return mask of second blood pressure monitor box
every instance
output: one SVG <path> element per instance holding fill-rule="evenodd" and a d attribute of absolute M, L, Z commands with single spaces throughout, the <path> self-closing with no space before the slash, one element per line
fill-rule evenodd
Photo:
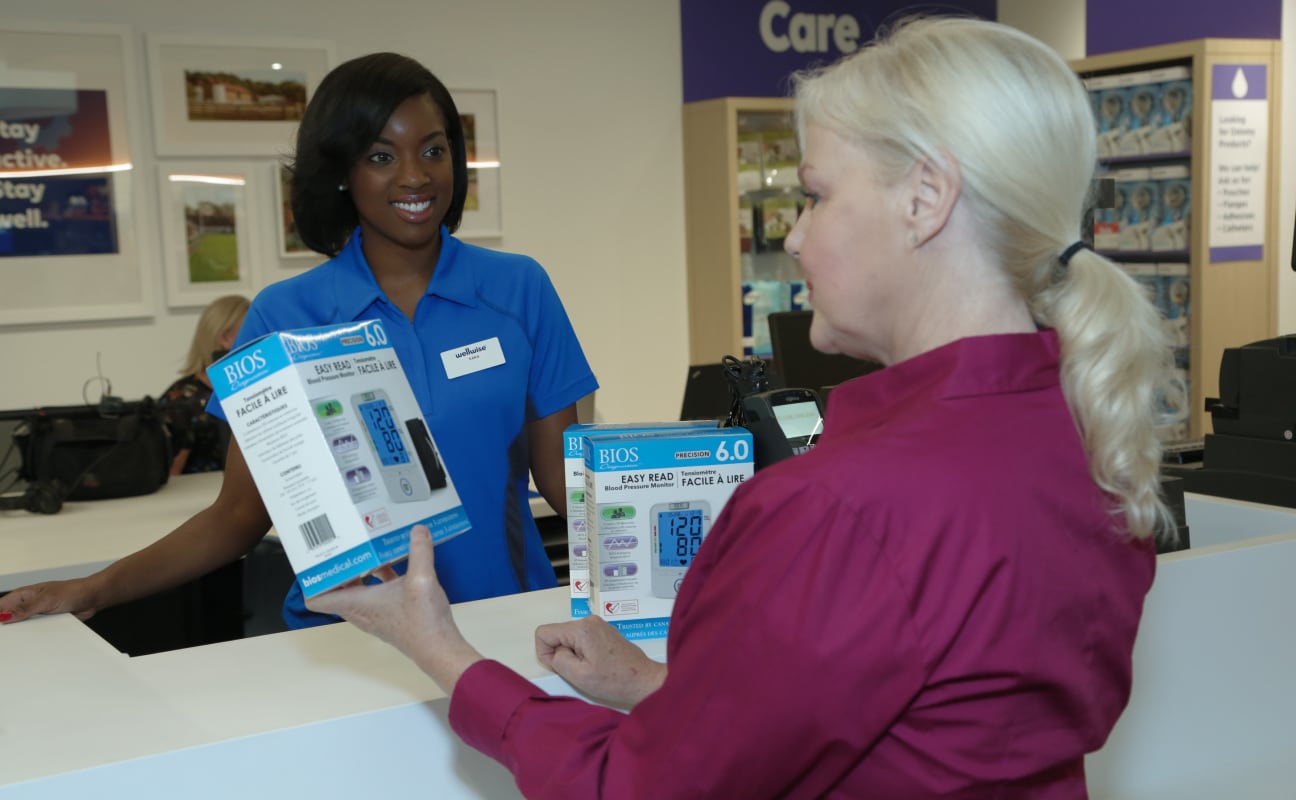
<path fill-rule="evenodd" d="M 649 423 L 583 423 L 569 426 L 564 432 L 566 491 L 568 538 L 568 564 L 571 599 L 571 617 L 578 618 L 589 616 L 590 577 L 589 572 L 589 547 L 584 509 L 585 486 L 584 437 L 592 435 L 614 433 L 646 435 L 669 431 L 717 429 L 716 420 L 686 420 Z"/>
<path fill-rule="evenodd" d="M 436 544 L 469 529 L 470 523 L 381 322 L 374 320 L 268 334 L 244 345 L 206 370 L 306 598 L 407 557 L 409 532 L 415 524 L 427 524 Z"/>
<path fill-rule="evenodd" d="M 583 436 L 585 520 L 589 546 L 590 611 L 606 619 L 629 639 L 665 637 L 674 601 L 687 570 L 720 511 L 738 486 L 754 473 L 752 434 L 744 428 L 695 428 L 642 433 L 604 433 Z"/>

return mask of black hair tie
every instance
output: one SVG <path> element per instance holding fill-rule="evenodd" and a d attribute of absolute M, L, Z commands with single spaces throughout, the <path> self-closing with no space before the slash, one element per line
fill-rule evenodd
<path fill-rule="evenodd" d="M 1089 245 L 1082 241 L 1076 241 L 1065 249 L 1059 257 L 1060 264 L 1064 267 L 1068 266 L 1070 260 L 1076 253 L 1083 249 L 1091 249 Z"/>

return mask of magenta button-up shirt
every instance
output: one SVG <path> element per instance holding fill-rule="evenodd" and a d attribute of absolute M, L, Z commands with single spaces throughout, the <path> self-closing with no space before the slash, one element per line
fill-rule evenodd
<path fill-rule="evenodd" d="M 1130 539 L 1089 476 L 1084 452 L 1059 384 L 1056 334 L 1046 332 L 964 339 L 840 386 L 832 394 L 826 431 L 816 449 L 763 470 L 741 487 L 718 518 L 679 594 L 669 631 L 667 680 L 628 715 L 573 699 L 550 697 L 496 662 L 481 662 L 466 671 L 452 698 L 451 723 L 467 742 L 507 765 L 528 797 L 581 798 L 679 797 L 1084 798 L 1083 755 L 1100 748 L 1128 701 L 1135 634 L 1156 564 L 1153 543 Z"/>

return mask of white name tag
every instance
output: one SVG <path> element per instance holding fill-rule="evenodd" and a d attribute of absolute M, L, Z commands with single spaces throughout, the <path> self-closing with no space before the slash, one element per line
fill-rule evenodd
<path fill-rule="evenodd" d="M 491 338 L 442 352 L 441 356 L 448 378 L 452 379 L 506 363 L 498 337 Z"/>

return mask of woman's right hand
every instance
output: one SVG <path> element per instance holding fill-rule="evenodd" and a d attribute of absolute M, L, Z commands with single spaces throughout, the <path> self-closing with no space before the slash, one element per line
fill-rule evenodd
<path fill-rule="evenodd" d="M 44 582 L 17 588 L 0 598 L 0 624 L 4 624 L 21 621 L 33 616 L 45 614 L 71 613 L 83 620 L 90 619 L 98 609 L 92 578 Z"/>
<path fill-rule="evenodd" d="M 667 665 L 652 660 L 636 645 L 628 641 L 621 632 L 600 617 L 592 615 L 581 619 L 539 626 L 535 633 L 537 655 L 542 664 L 551 669 L 575 688 L 605 703 L 628 709 L 658 689 L 666 679 Z"/>

